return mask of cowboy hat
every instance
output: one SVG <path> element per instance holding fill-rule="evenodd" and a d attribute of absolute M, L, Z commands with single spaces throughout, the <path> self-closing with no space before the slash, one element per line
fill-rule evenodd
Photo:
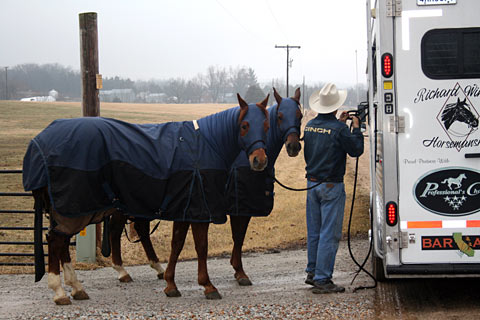
<path fill-rule="evenodd" d="M 345 101 L 347 97 L 347 90 L 337 90 L 335 84 L 328 83 L 320 90 L 316 91 L 310 96 L 309 101 L 310 108 L 318 113 L 322 114 L 326 114 L 331 113 L 337 110 Z"/>

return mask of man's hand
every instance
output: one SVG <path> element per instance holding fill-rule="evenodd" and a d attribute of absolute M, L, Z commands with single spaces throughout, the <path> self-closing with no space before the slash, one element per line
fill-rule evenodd
<path fill-rule="evenodd" d="M 355 128 L 359 128 L 360 126 L 360 121 L 358 117 L 356 116 L 352 116 L 350 117 L 352 121 L 352 127 Z"/>
<path fill-rule="evenodd" d="M 347 112 L 345 111 L 344 111 L 340 114 L 339 118 L 339 122 L 340 121 L 344 123 L 346 123 L 346 120 L 349 119 L 349 116 Z"/>
<path fill-rule="evenodd" d="M 344 111 L 340 114 L 339 119 L 340 122 L 346 123 L 347 120 L 352 120 L 352 127 L 355 128 L 359 128 L 360 126 L 360 122 L 358 117 L 356 116 L 351 116 L 345 111 Z"/>

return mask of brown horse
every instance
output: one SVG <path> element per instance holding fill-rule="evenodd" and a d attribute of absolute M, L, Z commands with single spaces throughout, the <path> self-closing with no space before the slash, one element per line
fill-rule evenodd
<path fill-rule="evenodd" d="M 282 98 L 274 88 L 274 94 L 277 104 L 269 108 L 270 129 L 267 136 L 267 155 L 269 162 L 267 168 L 262 172 L 254 172 L 249 169 L 246 154 L 240 154 L 231 170 L 229 187 L 227 193 L 230 204 L 229 214 L 232 233 L 232 238 L 234 243 L 230 262 L 235 271 L 234 276 L 239 285 L 246 286 L 252 284 L 243 268 L 242 259 L 242 248 L 250 219 L 254 216 L 268 216 L 273 208 L 274 196 L 274 179 L 274 164 L 284 144 L 289 157 L 294 157 L 298 155 L 301 149 L 300 139 L 299 139 L 302 114 L 300 107 L 300 91 L 298 87 L 293 98 Z"/>
<path fill-rule="evenodd" d="M 266 166 L 265 141 L 269 126 L 266 104 L 269 96 L 259 104 L 247 104 L 238 94 L 239 106 L 195 121 L 173 122 L 163 124 L 141 125 L 128 124 L 114 119 L 92 118 L 64 119 L 55 121 L 32 140 L 25 155 L 23 169 L 24 189 L 33 191 L 35 202 L 36 221 L 41 220 L 42 210 L 49 213 L 50 227 L 47 237 L 48 243 L 48 286 L 55 292 L 54 302 L 60 305 L 72 303 L 60 283 L 60 263 L 63 267 L 65 284 L 71 286 L 73 299 L 89 299 L 88 295 L 77 278 L 71 262 L 68 245 L 71 237 L 89 224 L 97 223 L 117 212 L 148 220 L 159 219 L 174 221 L 171 256 L 165 275 L 167 286 L 165 293 L 169 296 L 180 296 L 174 281 L 175 265 L 183 245 L 190 224 L 192 228 L 198 259 L 198 283 L 205 287 L 205 295 L 210 299 L 222 298 L 209 279 L 206 263 L 208 243 L 207 235 L 209 222 L 222 223 L 226 222 L 225 205 L 221 200 L 227 177 L 227 171 L 241 150 L 245 150 L 249 156 L 250 168 L 261 172 Z M 43 249 L 41 245 L 36 245 L 36 274 L 36 282 L 42 278 L 44 270 Z M 138 230 L 142 233 L 141 225 Z"/>
<path fill-rule="evenodd" d="M 300 89 L 296 90 L 293 98 L 282 98 L 274 88 L 274 94 L 277 104 L 268 108 L 270 127 L 267 137 L 267 156 L 269 163 L 266 170 L 261 172 L 251 171 L 246 155 L 243 151 L 236 159 L 231 171 L 230 178 L 234 179 L 234 174 L 239 173 L 239 183 L 234 184 L 231 179 L 228 186 L 230 221 L 234 244 L 232 254 L 231 263 L 235 270 L 235 277 L 240 285 L 250 285 L 251 283 L 243 269 L 241 258 L 243 243 L 251 215 L 267 216 L 273 208 L 273 166 L 283 145 L 286 149 L 289 156 L 296 157 L 301 149 L 299 138 L 302 115 L 300 107 Z M 112 215 L 111 225 L 112 230 L 111 234 L 112 240 L 112 258 L 115 270 L 119 271 L 119 281 L 128 282 L 132 280 L 130 276 L 122 266 L 120 238 L 125 226 L 126 218 L 123 214 Z M 149 234 L 150 230 L 149 220 L 136 219 L 133 223 L 152 268 L 156 270 L 158 279 L 163 277 L 163 271 L 152 245 Z M 175 262 L 183 246 L 185 237 L 188 230 L 188 225 L 178 225 L 176 230 L 180 233 L 179 238 L 183 239 L 180 243 L 172 241 L 172 253 L 179 251 L 174 256 Z M 244 205 L 240 204 L 240 214 L 234 205 L 239 200 L 236 195 L 235 184 L 243 194 L 247 194 L 247 199 L 241 201 Z M 166 293 L 170 296 L 180 295 L 177 291 L 167 287 Z M 249 204 L 249 209 L 245 209 L 245 204 Z"/>

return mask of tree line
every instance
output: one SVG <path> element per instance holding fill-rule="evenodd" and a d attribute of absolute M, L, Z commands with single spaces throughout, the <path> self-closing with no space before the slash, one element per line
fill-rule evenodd
<path fill-rule="evenodd" d="M 125 89 L 132 93 L 133 101 L 138 103 L 147 102 L 147 96 L 151 94 L 160 94 L 172 98 L 166 102 L 187 103 L 236 103 L 236 93 L 238 93 L 248 102 L 257 102 L 264 99 L 267 94 L 272 92 L 272 87 L 276 88 L 281 95 L 285 97 L 286 87 L 284 79 L 272 79 L 271 83 L 259 83 L 256 73 L 252 68 L 243 66 L 229 67 L 209 66 L 205 73 L 199 74 L 189 79 L 180 78 L 143 80 L 134 81 L 128 78 L 114 77 L 104 77 L 102 90 Z M 48 95 L 49 90 L 55 89 L 58 93 L 57 100 L 66 101 L 81 101 L 81 77 L 79 71 L 57 64 L 38 64 L 30 63 L 13 66 L 7 69 L 0 69 L 0 99 L 16 100 L 27 97 Z M 289 84 L 289 92 L 292 96 L 295 89 L 300 87 L 302 91 L 302 103 L 308 106 L 308 98 L 310 94 L 322 87 L 324 83 L 308 84 Z M 347 88 L 349 93 L 346 105 L 354 106 L 359 101 L 364 101 L 366 93 L 365 87 L 361 84 L 359 88 L 353 87 Z M 273 97 L 271 97 L 270 105 L 273 101 Z"/>

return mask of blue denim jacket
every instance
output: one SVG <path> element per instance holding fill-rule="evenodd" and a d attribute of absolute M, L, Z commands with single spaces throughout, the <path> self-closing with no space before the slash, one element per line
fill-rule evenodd
<path fill-rule="evenodd" d="M 304 156 L 306 164 L 306 177 L 320 181 L 339 182 L 343 182 L 343 177 L 345 173 L 346 161 L 346 153 L 353 157 L 358 157 L 363 153 L 364 147 L 364 141 L 363 136 L 359 128 L 354 128 L 351 133 L 347 125 L 337 119 L 333 113 L 328 114 L 318 114 L 318 116 L 308 122 L 304 130 Z"/>

